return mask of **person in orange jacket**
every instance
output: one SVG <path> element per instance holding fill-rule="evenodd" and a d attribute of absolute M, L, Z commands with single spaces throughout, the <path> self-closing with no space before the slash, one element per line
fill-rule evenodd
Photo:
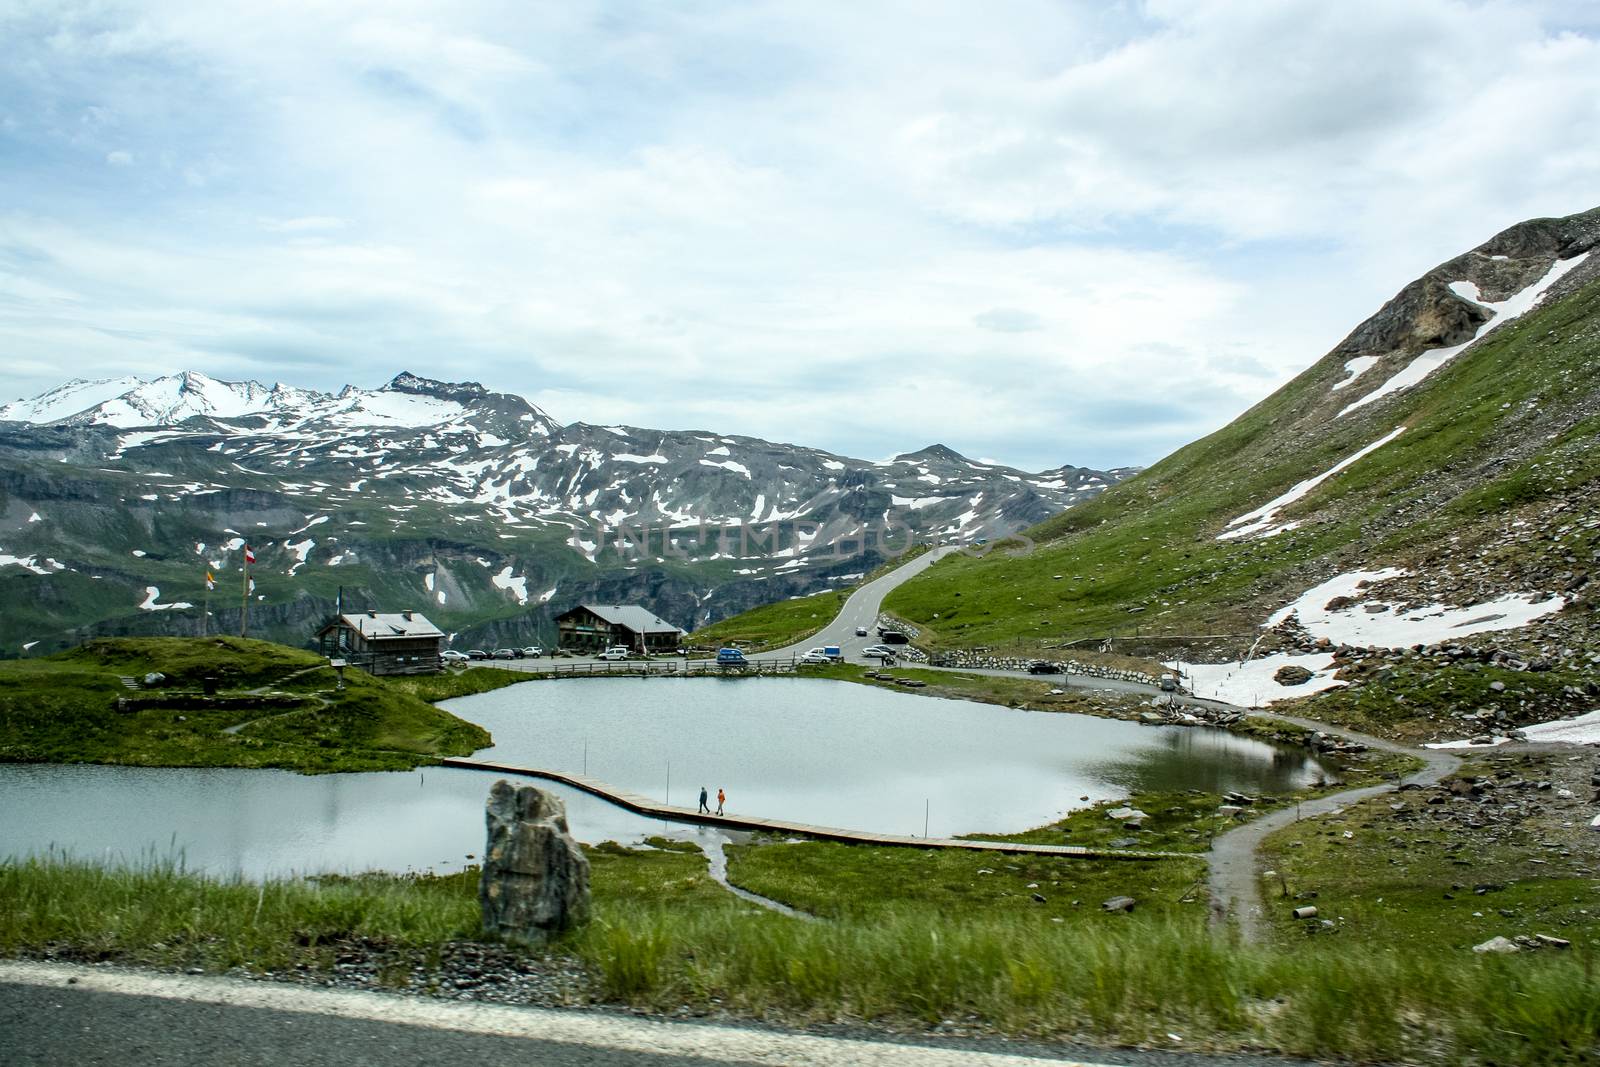
<path fill-rule="evenodd" d="M 725 795 L 723 788 L 719 787 L 717 794 L 718 806 L 715 814 L 721 815 L 724 813 Z"/>

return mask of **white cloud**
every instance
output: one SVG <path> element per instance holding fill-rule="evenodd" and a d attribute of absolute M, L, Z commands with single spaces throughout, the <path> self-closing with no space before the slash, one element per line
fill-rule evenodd
<path fill-rule="evenodd" d="M 9 355 L 0 395 L 55 386 L 65 361 L 81 376 L 194 368 L 326 387 L 448 361 L 448 374 L 530 394 L 558 418 L 714 429 L 798 441 L 858 455 L 887 454 L 934 440 L 1027 464 L 1144 462 L 1223 422 L 1312 361 L 1409 278 L 1521 218 L 1593 207 L 1600 59 L 1582 6 L 1440 1 L 1161 3 L 1134 8 L 1018 2 L 999 20 L 962 3 L 842 8 L 764 4 L 635 9 L 626 20 L 596 6 L 558 5 L 516 18 L 474 3 L 426 13 L 385 5 L 275 4 L 270 11 L 185 5 L 74 6 L 0 18 L 24 75 L 0 75 L 0 112 L 29 155 L 0 226 L 0 334 Z M 139 186 L 106 171 L 137 143 Z"/>

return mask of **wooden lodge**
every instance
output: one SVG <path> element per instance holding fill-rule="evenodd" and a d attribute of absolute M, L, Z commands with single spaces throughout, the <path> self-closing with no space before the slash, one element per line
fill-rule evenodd
<path fill-rule="evenodd" d="M 370 612 L 338 614 L 318 632 L 320 652 L 331 658 L 339 658 L 374 675 L 385 675 L 438 672 L 441 668 L 440 652 L 445 635 L 419 612 L 409 611 L 391 613 Z"/>
<path fill-rule="evenodd" d="M 635 652 L 651 653 L 672 652 L 678 648 L 686 632 L 639 606 L 582 604 L 556 617 L 560 648 L 576 652 L 598 652 L 613 646 L 621 646 Z"/>

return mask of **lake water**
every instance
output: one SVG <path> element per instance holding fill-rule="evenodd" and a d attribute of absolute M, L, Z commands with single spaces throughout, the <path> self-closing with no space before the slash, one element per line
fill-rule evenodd
<path fill-rule="evenodd" d="M 813 679 L 613 679 L 532 682 L 446 703 L 444 707 L 489 729 L 497 743 L 478 757 L 587 774 L 623 789 L 693 807 L 700 786 L 727 791 L 729 812 L 900 834 L 953 834 L 1018 831 L 1049 822 L 1068 810 L 1150 788 L 1280 792 L 1303 785 L 1326 771 L 1305 753 L 1206 729 L 1163 727 L 946 700 Z M 0 856 L 59 849 L 87 858 L 181 857 L 189 868 L 250 875 L 335 870 L 455 870 L 470 862 L 483 844 L 483 802 L 494 775 L 439 767 L 401 773 L 301 776 L 289 772 L 17 765 L 0 765 Z M 575 836 L 585 841 L 634 841 L 665 828 L 575 791 L 539 782 L 564 797 Z"/>

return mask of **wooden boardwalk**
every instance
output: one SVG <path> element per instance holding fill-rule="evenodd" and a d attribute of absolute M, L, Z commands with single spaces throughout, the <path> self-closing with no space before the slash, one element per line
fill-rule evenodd
<path fill-rule="evenodd" d="M 651 818 L 744 831 L 783 833 L 836 842 L 884 846 L 893 846 L 1094 859 L 1150 860 L 1179 858 L 1204 860 L 1204 854 L 1091 848 L 1076 846 L 890 835 L 745 816 L 704 814 L 692 809 L 664 804 L 651 798 L 618 789 L 602 781 L 585 776 L 500 763 L 446 757 L 440 761 L 443 766 L 539 778 L 567 785 L 630 811 Z"/>

